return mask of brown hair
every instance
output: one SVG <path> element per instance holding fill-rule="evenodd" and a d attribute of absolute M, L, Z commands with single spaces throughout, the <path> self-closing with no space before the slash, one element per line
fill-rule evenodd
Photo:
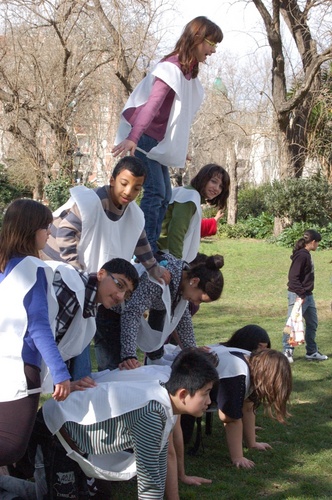
<path fill-rule="evenodd" d="M 177 42 L 173 51 L 163 58 L 165 59 L 173 55 L 178 55 L 182 70 L 185 75 L 192 70 L 192 78 L 196 78 L 199 71 L 199 67 L 194 54 L 195 48 L 207 38 L 212 42 L 219 43 L 223 40 L 223 34 L 220 28 L 214 23 L 204 16 L 199 16 L 192 20 L 185 26 L 181 36 Z"/>
<path fill-rule="evenodd" d="M 220 209 L 225 209 L 227 206 L 227 200 L 229 196 L 230 180 L 229 174 L 227 172 L 223 167 L 213 163 L 206 165 L 202 167 L 196 175 L 191 179 L 190 185 L 196 189 L 201 195 L 210 179 L 215 176 L 220 176 L 222 183 L 222 189 L 220 194 L 214 198 L 208 201 L 208 204 L 219 208 Z"/>
<path fill-rule="evenodd" d="M 262 403 L 269 416 L 284 424 L 285 419 L 290 416 L 287 410 L 287 404 L 289 400 L 292 388 L 292 376 L 290 364 L 287 358 L 281 352 L 271 349 L 265 349 L 253 352 L 249 359 L 251 385 L 253 392 L 250 398 L 254 403 L 255 409 Z"/>
<path fill-rule="evenodd" d="M 52 222 L 53 218 L 52 213 L 49 208 L 38 202 L 30 199 L 17 199 L 10 204 L 7 209 L 4 216 L 0 237 L 0 270 L 2 273 L 9 260 L 13 257 L 19 257 L 30 256 L 39 257 L 38 248 L 37 250 L 35 237 L 37 229 L 46 228 Z"/>
<path fill-rule="evenodd" d="M 224 260 L 223 256 L 217 254 L 212 256 L 208 256 L 204 254 L 199 254 L 193 262 L 189 266 L 189 268 L 186 272 L 186 277 L 189 281 L 192 278 L 198 277 L 199 279 L 198 287 L 206 293 L 212 301 L 219 299 L 223 290 L 224 282 L 223 276 L 220 270 L 224 264 Z"/>

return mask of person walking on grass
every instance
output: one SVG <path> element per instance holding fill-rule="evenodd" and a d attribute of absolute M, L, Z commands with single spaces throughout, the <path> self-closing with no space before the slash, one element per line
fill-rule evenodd
<path fill-rule="evenodd" d="M 316 333 L 318 325 L 318 319 L 316 307 L 313 295 L 314 285 L 314 266 L 310 252 L 315 252 L 321 240 L 321 234 L 312 229 L 305 231 L 303 237 L 296 242 L 291 258 L 291 264 L 288 276 L 288 318 L 292 311 L 295 301 L 302 301 L 302 315 L 305 321 L 305 331 L 306 353 L 305 358 L 309 361 L 315 360 L 320 361 L 328 360 L 328 356 L 321 354 L 318 350 L 316 342 Z M 291 364 L 293 360 L 294 347 L 290 346 L 289 339 L 290 335 L 284 332 L 282 341 L 283 347 L 283 352 Z"/>

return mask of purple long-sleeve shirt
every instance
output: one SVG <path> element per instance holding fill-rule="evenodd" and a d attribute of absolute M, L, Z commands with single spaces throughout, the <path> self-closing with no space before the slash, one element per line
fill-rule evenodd
<path fill-rule="evenodd" d="M 127 108 L 123 114 L 125 118 L 132 126 L 128 139 L 131 140 L 137 144 L 141 136 L 145 134 L 155 139 L 160 142 L 164 137 L 175 95 L 174 90 L 170 87 L 161 79 L 155 78 L 148 100 L 145 104 L 136 108 Z M 182 69 L 176 54 L 162 61 L 170 62 Z M 188 80 L 191 80 L 192 75 L 191 72 L 183 76 Z"/>
<path fill-rule="evenodd" d="M 41 266 L 37 271 L 37 278 L 35 283 L 26 295 L 23 302 L 27 313 L 28 324 L 23 343 L 22 358 L 25 363 L 31 364 L 40 368 L 42 359 L 49 368 L 55 385 L 70 379 L 70 375 L 56 345 L 50 325 L 49 321 L 47 295 L 47 281 L 44 269 Z M 10 259 L 5 268 L 4 273 L 0 273 L 0 284 L 5 278 L 23 258 L 18 257 Z"/>

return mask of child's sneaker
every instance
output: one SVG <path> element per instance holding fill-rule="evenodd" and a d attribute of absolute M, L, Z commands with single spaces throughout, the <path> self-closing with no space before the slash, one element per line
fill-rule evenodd
<path fill-rule="evenodd" d="M 317 351 L 309 355 L 310 354 L 306 354 L 305 357 L 308 361 L 314 360 L 319 361 L 323 361 L 328 359 L 328 356 L 324 355 Z"/>
<path fill-rule="evenodd" d="M 291 349 L 286 349 L 284 352 L 284 354 L 288 360 L 290 362 L 288 363 L 293 363 L 294 359 L 293 361 L 293 350 Z"/>

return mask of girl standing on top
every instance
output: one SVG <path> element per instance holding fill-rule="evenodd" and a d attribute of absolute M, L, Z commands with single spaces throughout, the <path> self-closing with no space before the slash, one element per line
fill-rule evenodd
<path fill-rule="evenodd" d="M 187 155 L 190 129 L 194 117 L 201 104 L 203 97 L 203 89 L 198 79 L 199 63 L 205 63 L 207 57 L 215 53 L 217 44 L 222 41 L 223 35 L 220 28 L 203 15 L 194 19 L 187 24 L 173 51 L 162 59 L 151 72 L 143 79 L 130 96 L 122 112 L 118 132 L 112 152 L 114 156 L 137 155 L 147 164 L 148 172 L 144 187 L 144 192 L 140 206 L 145 216 L 145 230 L 153 251 L 157 252 L 157 242 L 167 207 L 171 197 L 171 186 L 168 167 L 184 167 Z"/>

